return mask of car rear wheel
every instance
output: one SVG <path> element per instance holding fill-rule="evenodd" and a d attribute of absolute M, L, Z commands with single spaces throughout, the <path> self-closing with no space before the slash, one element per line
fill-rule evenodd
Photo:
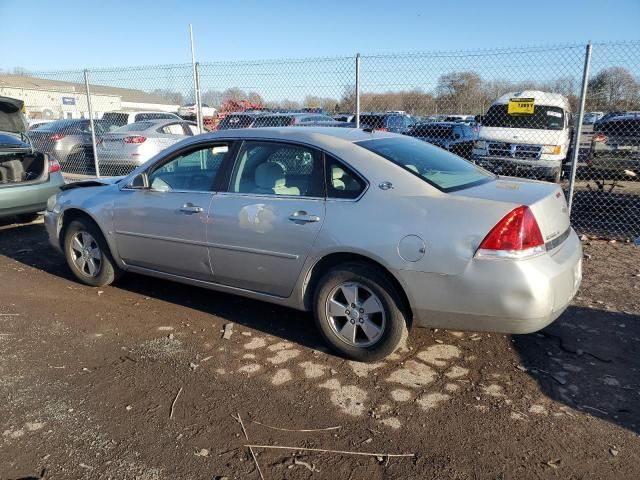
<path fill-rule="evenodd" d="M 114 261 L 102 233 L 92 222 L 84 219 L 79 219 L 71 222 L 65 231 L 64 244 L 64 250 L 67 263 L 77 279 L 86 284 L 95 287 L 108 285 L 114 282 L 120 274 L 120 270 Z"/>
<path fill-rule="evenodd" d="M 347 358 L 364 362 L 380 360 L 395 350 L 407 332 L 407 321 L 401 307 L 400 298 L 394 286 L 383 272 L 376 268 L 363 264 L 354 263 L 341 265 L 331 270 L 321 279 L 315 292 L 314 313 L 316 323 L 323 337 L 336 352 Z"/>

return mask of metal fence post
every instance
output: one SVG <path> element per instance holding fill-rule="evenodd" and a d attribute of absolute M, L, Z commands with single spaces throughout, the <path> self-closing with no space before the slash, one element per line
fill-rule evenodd
<path fill-rule="evenodd" d="M 201 124 L 201 114 L 199 97 L 198 78 L 198 69 L 197 64 L 195 60 L 195 49 L 194 45 L 192 24 L 189 24 L 190 42 L 191 51 L 192 71 L 194 86 L 194 103 L 196 107 L 196 122 L 199 128 Z"/>
<path fill-rule="evenodd" d="M 95 132 L 94 117 L 91 96 L 89 84 L 89 72 L 85 68 L 84 73 L 85 87 L 88 107 L 89 119 L 91 130 L 92 147 L 96 177 L 100 178 L 100 172 L 97 152 L 97 148 Z"/>
<path fill-rule="evenodd" d="M 196 90 L 195 94 L 196 100 L 197 120 L 197 124 L 200 132 L 204 132 L 204 125 L 203 127 L 204 121 L 202 111 L 202 106 L 200 86 L 200 69 L 199 64 L 197 61 L 195 64 L 195 86 Z"/>
<path fill-rule="evenodd" d="M 575 184 L 575 178 L 577 169 L 577 165 L 579 157 L 580 144 L 582 132 L 582 125 L 584 113 L 587 91 L 590 67 L 591 62 L 592 46 L 590 41 L 586 46 L 582 83 L 581 88 L 580 103 L 578 112 L 577 125 L 574 133 L 572 158 L 571 167 L 571 171 L 569 181 L 568 206 L 569 214 L 571 214 Z"/>
<path fill-rule="evenodd" d="M 360 129 L 360 55 L 358 52 L 356 55 L 355 70 L 355 127 Z"/>

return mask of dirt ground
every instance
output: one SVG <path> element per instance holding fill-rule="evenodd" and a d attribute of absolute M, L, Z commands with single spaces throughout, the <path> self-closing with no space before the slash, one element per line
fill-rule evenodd
<path fill-rule="evenodd" d="M 0 227 L 0 479 L 260 479 L 392 479 L 638 479 L 640 470 L 640 248 L 629 244 L 585 241 L 584 283 L 573 306 L 554 324 L 539 334 L 509 336 L 414 329 L 406 347 L 387 361 L 371 365 L 351 363 L 326 352 L 307 314 L 240 298 L 135 275 L 126 276 L 115 286 L 96 290 L 73 281 L 62 257 L 49 247 L 42 224 Z M 366 456 L 296 450 L 300 447 L 379 454 Z M 277 449 L 253 448 L 260 473 L 246 444 L 297 448 Z M 224 326 L 232 324 L 231 337 L 223 338 Z M 384 454 L 413 454 L 409 457 L 388 457 Z"/>

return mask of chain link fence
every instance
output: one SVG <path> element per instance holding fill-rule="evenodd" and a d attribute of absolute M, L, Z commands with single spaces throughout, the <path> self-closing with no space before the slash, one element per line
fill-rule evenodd
<path fill-rule="evenodd" d="M 636 239 L 640 232 L 640 42 L 585 45 L 581 44 L 451 52 L 438 52 L 259 61 L 221 62 L 0 76 L 0 95 L 24 99 L 30 123 L 46 122 L 28 132 L 35 146 L 59 159 L 66 176 L 124 175 L 173 143 L 204 130 L 306 125 L 383 130 L 409 135 L 445 148 L 498 174 L 545 180 L 562 184 L 571 203 L 573 225 L 582 233 L 613 238 Z"/>

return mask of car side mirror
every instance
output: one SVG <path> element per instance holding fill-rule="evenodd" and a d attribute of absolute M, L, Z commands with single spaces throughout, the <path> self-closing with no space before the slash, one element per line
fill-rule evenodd
<path fill-rule="evenodd" d="M 474 118 L 474 120 L 478 123 L 482 123 L 483 117 L 485 116 L 481 115 L 476 115 Z"/>
<path fill-rule="evenodd" d="M 136 175 L 129 184 L 130 188 L 137 189 L 149 189 L 149 181 L 148 176 L 147 174 L 143 172 Z"/>

